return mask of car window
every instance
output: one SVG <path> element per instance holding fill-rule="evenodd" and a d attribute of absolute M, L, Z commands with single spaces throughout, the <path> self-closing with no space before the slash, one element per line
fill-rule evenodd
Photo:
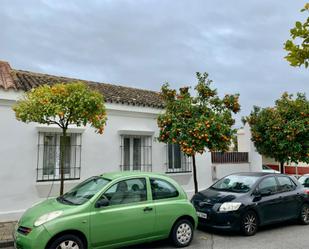
<path fill-rule="evenodd" d="M 277 192 L 277 183 L 275 177 L 268 177 L 264 179 L 259 183 L 259 185 L 258 190 L 259 188 L 260 193 L 264 194 L 268 193 L 272 194 Z"/>
<path fill-rule="evenodd" d="M 152 195 L 153 200 L 157 200 L 162 199 L 177 197 L 179 194 L 179 193 L 175 187 L 170 183 L 166 181 L 161 179 L 157 179 L 151 178 L 150 181 L 151 185 Z"/>
<path fill-rule="evenodd" d="M 221 179 L 213 185 L 210 187 L 213 189 L 222 191 L 237 192 L 244 193 L 249 191 L 259 178 L 260 177 L 254 176 L 242 175 L 238 175 L 234 174 L 236 175 L 230 175 L 225 177 Z"/>
<path fill-rule="evenodd" d="M 286 191 L 290 191 L 294 190 L 296 186 L 295 183 L 288 177 L 281 176 L 277 177 L 277 178 L 279 182 L 279 191 L 286 192 Z"/>
<path fill-rule="evenodd" d="M 100 177 L 96 176 L 97 177 L 92 177 L 88 179 L 81 183 L 71 190 L 63 195 L 57 198 L 57 201 L 62 202 L 60 203 L 75 205 L 79 205 L 83 204 L 89 200 L 97 193 L 102 190 L 102 188 L 110 182 L 110 181 L 111 180 Z"/>
<path fill-rule="evenodd" d="M 305 175 L 301 177 L 297 180 L 305 187 L 309 187 L 309 176 Z"/>
<path fill-rule="evenodd" d="M 138 178 L 134 179 L 130 179 L 122 181 L 119 182 L 110 187 L 102 196 L 102 198 L 107 198 L 109 201 L 109 205 L 116 205 L 132 203 L 140 202 L 148 200 L 147 199 L 147 193 L 146 182 L 145 178 Z"/>

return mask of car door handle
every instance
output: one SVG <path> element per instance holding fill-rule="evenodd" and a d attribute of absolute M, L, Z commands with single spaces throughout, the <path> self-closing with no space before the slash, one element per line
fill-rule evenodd
<path fill-rule="evenodd" d="M 154 209 L 150 207 L 146 207 L 142 210 L 144 210 L 144 212 L 152 211 Z"/>

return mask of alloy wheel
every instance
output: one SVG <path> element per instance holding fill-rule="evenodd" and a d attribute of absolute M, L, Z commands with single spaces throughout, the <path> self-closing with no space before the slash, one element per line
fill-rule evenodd
<path fill-rule="evenodd" d="M 309 207 L 308 205 L 304 205 L 302 209 L 302 211 L 301 216 L 304 223 L 309 223 Z"/>
<path fill-rule="evenodd" d="M 57 247 L 56 249 L 80 249 L 78 245 L 75 241 L 70 240 L 66 240 L 66 241 L 61 242 Z"/>
<path fill-rule="evenodd" d="M 186 223 L 183 223 L 179 225 L 177 229 L 176 234 L 177 239 L 180 244 L 184 244 L 188 243 L 191 239 L 192 235 L 192 230 L 190 226 Z"/>
<path fill-rule="evenodd" d="M 243 223 L 245 232 L 249 235 L 254 234 L 257 228 L 257 219 L 255 215 L 256 214 L 250 213 L 249 213 L 244 217 L 244 221 Z"/>

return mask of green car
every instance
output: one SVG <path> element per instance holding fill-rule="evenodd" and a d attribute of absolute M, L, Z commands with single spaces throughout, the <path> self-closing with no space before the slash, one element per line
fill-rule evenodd
<path fill-rule="evenodd" d="M 16 249 L 94 249 L 118 247 L 170 238 L 176 247 L 187 247 L 192 240 L 197 221 L 196 211 L 189 201 L 183 189 L 172 179 L 164 175 L 152 173 L 120 172 L 122 173 L 108 173 L 89 178 L 62 196 L 46 200 L 32 207 L 26 211 L 17 224 L 14 234 Z"/>

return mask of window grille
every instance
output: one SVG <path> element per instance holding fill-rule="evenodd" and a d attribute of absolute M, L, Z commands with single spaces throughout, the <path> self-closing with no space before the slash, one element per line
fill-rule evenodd
<path fill-rule="evenodd" d="M 167 159 L 166 166 L 167 164 L 166 173 L 180 173 L 191 172 L 192 168 L 191 157 L 186 156 L 181 150 L 179 145 L 177 144 L 168 144 L 166 150 L 167 155 L 166 157 Z"/>
<path fill-rule="evenodd" d="M 121 152 L 121 158 L 120 169 L 123 171 L 152 171 L 152 136 L 145 136 L 125 135 L 121 135 L 121 146 L 120 144 Z"/>
<path fill-rule="evenodd" d="M 64 179 L 69 180 L 80 179 L 81 157 L 81 134 L 75 133 L 71 133 L 67 134 L 66 141 L 64 141 L 64 138 L 61 133 L 55 133 L 39 132 L 38 137 L 38 145 L 37 168 L 37 181 L 49 181 L 60 180 L 61 176 L 60 166 L 61 150 L 66 143 L 64 158 Z"/>

